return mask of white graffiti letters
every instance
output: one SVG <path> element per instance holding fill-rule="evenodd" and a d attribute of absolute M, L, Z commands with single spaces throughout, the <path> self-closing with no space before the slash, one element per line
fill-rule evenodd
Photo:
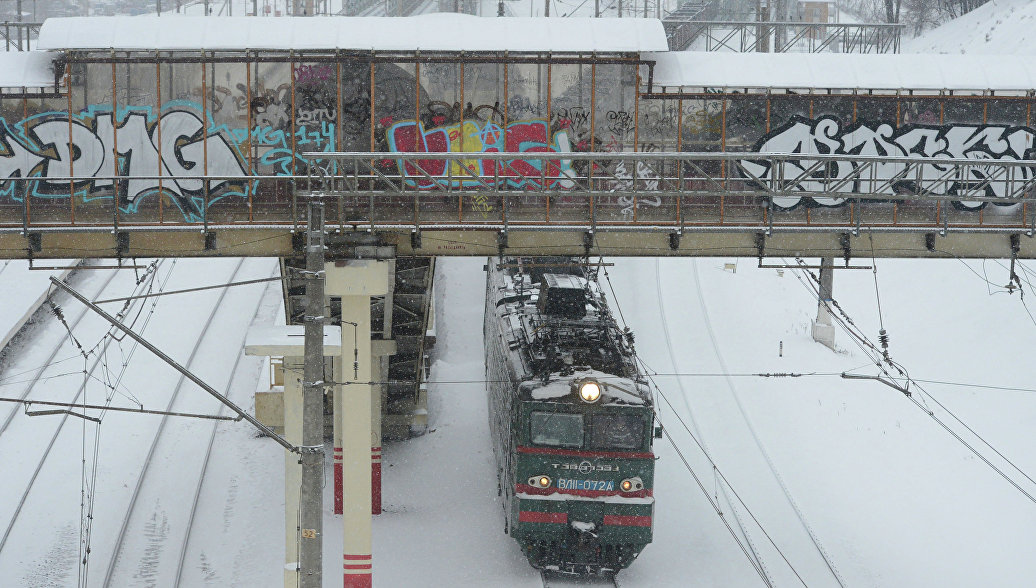
<path fill-rule="evenodd" d="M 145 196 L 163 194 L 172 198 L 188 221 L 200 221 L 205 214 L 204 181 L 197 176 L 245 176 L 246 172 L 234 142 L 224 132 L 204 131 L 204 123 L 191 106 L 178 105 L 156 119 L 148 108 L 132 108 L 113 116 L 110 110 L 93 108 L 72 117 L 62 111 L 36 115 L 11 126 L 0 120 L 0 186 L 5 194 L 18 200 L 25 196 L 25 188 L 11 188 L 11 179 L 31 177 L 40 179 L 31 185 L 31 195 L 42 197 L 69 194 L 69 177 L 74 177 L 76 191 L 88 198 L 117 197 L 118 206 L 125 212 L 135 212 Z M 228 194 L 243 194 L 247 183 L 237 179 L 209 181 L 209 204 Z M 117 196 L 111 176 L 129 176 L 130 180 L 120 181 Z M 172 176 L 162 183 L 146 176 Z"/>
<path fill-rule="evenodd" d="M 857 178 L 858 164 L 851 162 L 832 162 L 801 177 L 818 162 L 807 157 L 814 154 L 912 157 L 941 159 L 1016 160 L 1032 159 L 1036 151 L 1036 131 L 1026 127 L 990 124 L 986 125 L 906 125 L 898 128 L 882 123 L 857 123 L 846 128 L 833 116 L 814 119 L 794 117 L 790 122 L 761 139 L 754 150 L 760 153 L 802 154 L 804 158 L 773 165 L 768 162 L 745 160 L 740 162 L 748 173 L 763 182 L 779 179 L 794 181 L 787 189 L 792 191 L 848 194 L 864 192 L 892 194 L 925 191 L 943 195 L 954 195 L 963 186 L 983 185 L 985 194 L 991 197 L 1005 197 L 1005 182 L 988 182 L 997 172 L 991 167 L 969 166 L 965 178 L 955 166 L 930 163 L 908 169 L 906 163 L 880 163 Z M 842 197 L 774 197 L 773 203 L 780 208 L 791 208 L 803 203 L 825 206 L 839 206 L 847 201 Z M 1018 168 L 1015 179 L 1026 180 L 1036 176 L 1036 168 Z M 979 209 L 986 203 L 964 201 L 955 203 L 962 208 Z"/>

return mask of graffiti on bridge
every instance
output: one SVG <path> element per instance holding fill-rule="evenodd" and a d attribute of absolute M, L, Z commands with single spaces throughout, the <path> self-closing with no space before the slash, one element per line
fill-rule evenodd
<path fill-rule="evenodd" d="M 796 116 L 791 121 L 763 137 L 753 150 L 760 153 L 782 153 L 803 154 L 803 159 L 780 164 L 782 170 L 767 162 L 745 159 L 740 162 L 749 173 L 764 182 L 778 178 L 796 178 L 817 161 L 807 158 L 812 154 L 838 155 L 889 156 L 986 160 L 1030 160 L 1036 155 L 1036 131 L 1027 127 L 998 124 L 948 124 L 944 125 L 910 124 L 899 127 L 885 123 L 858 122 L 849 126 L 830 116 L 812 119 Z M 853 193 L 871 189 L 879 183 L 888 195 L 916 193 L 922 191 L 951 196 L 968 187 L 983 186 L 986 197 L 1007 197 L 1005 183 L 996 181 L 994 168 L 979 165 L 967 167 L 968 177 L 961 177 L 962 171 L 954 166 L 929 163 L 908 170 L 906 163 L 878 163 L 864 177 L 846 181 L 859 166 L 852 161 L 833 162 L 792 186 L 792 191 L 845 193 L 847 197 L 774 197 L 774 205 L 787 210 L 802 204 L 818 206 L 842 206 Z M 988 203 L 982 201 L 954 201 L 954 205 L 964 210 L 979 210 Z M 1036 179 L 1036 168 L 1020 167 L 1014 180 Z M 995 204 L 1009 206 L 1009 202 Z"/>
<path fill-rule="evenodd" d="M 0 196 L 21 202 L 27 194 L 36 198 L 68 198 L 74 187 L 67 178 L 75 175 L 74 192 L 85 202 L 101 198 L 115 199 L 121 212 L 134 214 L 147 197 L 166 196 L 172 200 L 188 222 L 201 221 L 206 207 L 223 198 L 246 195 L 251 183 L 231 180 L 210 180 L 208 186 L 197 176 L 242 176 L 247 174 L 238 141 L 231 130 L 215 125 L 210 116 L 206 124 L 200 115 L 201 106 L 188 102 L 169 102 L 158 116 L 151 107 L 121 107 L 113 114 L 110 107 L 94 106 L 72 116 L 65 112 L 44 112 L 13 123 L 0 118 Z M 132 178 L 115 183 L 112 175 L 131 176 L 171 176 L 167 179 Z M 14 182 L 20 178 L 39 178 L 31 182 Z"/>
<path fill-rule="evenodd" d="M 498 152 L 521 153 L 568 153 L 572 151 L 567 130 L 560 130 L 551 134 L 545 120 L 518 121 L 510 123 L 504 128 L 491 121 L 465 120 L 460 122 L 426 129 L 423 123 L 411 120 L 393 123 L 387 130 L 389 150 L 398 153 L 491 153 Z M 401 174 L 408 178 L 409 185 L 423 189 L 439 187 L 475 187 L 488 185 L 507 186 L 518 188 L 539 188 L 566 189 L 572 187 L 574 174 L 570 161 L 565 159 L 531 160 L 514 159 L 499 163 L 491 159 L 473 157 L 449 162 L 442 160 L 422 160 L 412 163 L 401 160 L 397 162 Z"/>

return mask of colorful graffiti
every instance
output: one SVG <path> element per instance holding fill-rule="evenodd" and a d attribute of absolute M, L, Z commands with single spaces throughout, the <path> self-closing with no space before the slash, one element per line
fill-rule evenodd
<path fill-rule="evenodd" d="M 491 121 L 466 119 L 460 122 L 426 129 L 423 123 L 412 120 L 397 122 L 388 127 L 387 134 L 390 151 L 401 153 L 553 153 L 564 154 L 572 151 L 567 130 L 560 130 L 551 134 L 545 120 L 516 121 L 502 127 Z M 565 159 L 533 160 L 516 159 L 499 162 L 489 159 L 474 157 L 450 162 L 440 160 L 398 161 L 400 171 L 411 185 L 419 188 L 506 185 L 517 188 L 538 188 L 567 189 L 573 187 L 574 173 L 570 161 Z"/>
<path fill-rule="evenodd" d="M 207 201 L 208 206 L 223 198 L 246 195 L 250 183 L 237 180 L 210 180 L 207 185 L 197 176 L 247 176 L 242 155 L 234 132 L 214 123 L 211 117 L 203 123 L 200 106 L 190 102 L 169 102 L 158 116 L 151 107 L 121 107 L 113 114 L 110 107 L 94 106 L 72 116 L 65 112 L 43 112 L 12 124 L 0 118 L 0 194 L 19 202 L 28 194 L 40 198 L 67 198 L 72 190 L 85 202 L 100 198 L 115 198 L 120 211 L 134 214 L 147 197 L 167 196 L 174 202 L 189 223 L 203 219 Z M 163 181 L 143 177 L 114 182 L 112 176 L 171 176 Z M 28 184 L 10 181 L 18 178 L 40 178 Z M 67 179 L 74 173 L 76 179 L 74 185 Z"/>
<path fill-rule="evenodd" d="M 898 127 L 889 124 L 860 122 L 848 126 L 836 118 L 827 116 L 816 119 L 797 117 L 762 138 L 753 150 L 761 153 L 830 154 L 993 160 L 1028 160 L 1036 156 L 1036 130 L 1026 127 L 995 124 L 970 125 L 960 124 L 935 125 L 911 124 Z M 857 168 L 856 162 L 833 162 L 833 163 L 794 185 L 793 190 L 807 192 L 831 192 L 851 194 L 861 191 L 862 183 L 872 179 L 880 180 L 889 195 L 915 193 L 922 190 L 951 196 L 967 186 L 983 186 L 987 197 L 1006 197 L 1004 183 L 986 181 L 994 178 L 994 171 L 980 166 L 969 166 L 966 177 L 961 177 L 962 169 L 935 163 L 922 165 L 919 173 L 916 166 L 907 175 L 905 163 L 884 163 L 875 165 L 876 173 L 847 181 Z M 801 160 L 786 162 L 780 170 L 768 163 L 747 159 L 740 161 L 748 172 L 765 182 L 777 177 L 795 178 L 816 162 L 805 157 Z M 787 209 L 800 205 L 841 206 L 848 201 L 844 197 L 809 198 L 780 197 L 773 199 L 776 206 Z M 953 203 L 961 209 L 978 210 L 987 204 L 981 201 L 964 201 Z M 1019 168 L 1016 180 L 1027 180 L 1036 177 L 1036 168 Z M 955 172 L 948 180 L 946 173 Z"/>

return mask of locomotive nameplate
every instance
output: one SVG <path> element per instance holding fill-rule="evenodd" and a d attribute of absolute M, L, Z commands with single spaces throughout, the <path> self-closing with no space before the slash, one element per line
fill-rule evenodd
<path fill-rule="evenodd" d="M 610 464 L 594 464 L 585 460 L 579 463 L 553 463 L 551 464 L 554 469 L 569 470 L 577 471 L 582 474 L 588 474 L 595 471 L 602 472 L 619 472 L 619 466 Z"/>
<path fill-rule="evenodd" d="M 614 491 L 614 481 L 590 480 L 567 479 L 559 478 L 557 487 L 561 490 L 580 490 L 603 491 Z"/>

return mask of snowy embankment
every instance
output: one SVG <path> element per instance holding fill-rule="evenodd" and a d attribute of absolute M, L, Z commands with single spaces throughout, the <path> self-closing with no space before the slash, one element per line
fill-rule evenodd
<path fill-rule="evenodd" d="M 986 54 L 1030 54 L 1034 52 L 1033 45 L 1029 38 L 1036 42 L 1036 4 L 1028 0 L 993 0 L 964 15 L 948 22 L 914 39 L 904 41 L 902 48 L 903 53 L 963 53 Z"/>

